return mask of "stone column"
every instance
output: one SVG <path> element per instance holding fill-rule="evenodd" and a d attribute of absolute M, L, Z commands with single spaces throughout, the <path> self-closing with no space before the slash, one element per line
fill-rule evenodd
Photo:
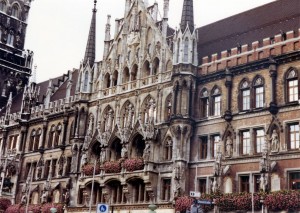
<path fill-rule="evenodd" d="M 271 86 L 271 101 L 269 105 L 269 110 L 271 114 L 277 114 L 278 110 L 277 103 L 276 92 L 276 88 L 277 70 L 277 64 L 275 60 L 274 59 L 270 59 L 269 72 L 272 81 Z"/>

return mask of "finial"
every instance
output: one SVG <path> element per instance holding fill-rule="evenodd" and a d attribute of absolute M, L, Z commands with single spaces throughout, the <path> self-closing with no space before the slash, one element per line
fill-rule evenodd
<path fill-rule="evenodd" d="M 97 3 L 97 0 L 94 0 L 94 7 L 93 12 L 96 12 L 97 11 L 96 7 Z"/>

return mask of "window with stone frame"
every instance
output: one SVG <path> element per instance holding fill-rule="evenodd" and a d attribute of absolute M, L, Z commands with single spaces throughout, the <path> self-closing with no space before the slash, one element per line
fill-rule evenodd
<path fill-rule="evenodd" d="M 240 187 L 240 192 L 244 192 L 249 193 L 250 191 L 250 176 L 248 175 L 242 175 L 239 177 Z"/>
<path fill-rule="evenodd" d="M 189 50 L 189 39 L 187 38 L 185 38 L 184 43 L 184 49 L 183 62 L 188 62 Z"/>
<path fill-rule="evenodd" d="M 57 159 L 52 159 L 51 166 L 51 177 L 54 177 L 52 178 L 56 177 L 57 163 Z"/>
<path fill-rule="evenodd" d="M 18 18 L 19 14 L 19 6 L 16 4 L 15 3 L 12 7 L 12 11 L 11 15 L 17 18 Z"/>
<path fill-rule="evenodd" d="M 264 129 L 255 129 L 254 133 L 255 139 L 255 152 L 258 153 L 262 153 L 264 144 L 265 142 L 265 133 Z"/>
<path fill-rule="evenodd" d="M 217 87 L 215 87 L 212 91 L 212 115 L 215 116 L 220 116 L 221 114 L 221 92 L 219 88 Z"/>
<path fill-rule="evenodd" d="M 241 154 L 244 155 L 249 155 L 250 153 L 251 144 L 250 139 L 250 132 L 249 130 L 245 130 L 241 132 Z"/>
<path fill-rule="evenodd" d="M 48 148 L 52 148 L 53 146 L 53 142 L 55 138 L 56 130 L 56 129 L 55 125 L 52 125 L 50 129 L 48 141 L 48 145 L 47 146 Z"/>
<path fill-rule="evenodd" d="M 203 89 L 201 93 L 200 94 L 200 116 L 201 118 L 205 118 L 209 116 L 209 95 L 207 89 Z"/>
<path fill-rule="evenodd" d="M 58 124 L 55 131 L 54 143 L 54 147 L 58 147 L 56 146 L 60 145 L 61 141 L 61 139 L 62 125 L 60 124 Z"/>
<path fill-rule="evenodd" d="M 13 31 L 10 31 L 10 33 L 8 33 L 7 40 L 7 45 L 13 46 L 14 42 L 14 35 Z"/>
<path fill-rule="evenodd" d="M 169 201 L 171 197 L 171 179 L 169 178 L 167 179 L 163 179 L 162 182 L 162 195 L 161 200 L 165 201 Z"/>
<path fill-rule="evenodd" d="M 35 140 L 36 134 L 36 130 L 32 130 L 30 136 L 28 148 L 28 151 L 33 151 L 33 148 Z"/>
<path fill-rule="evenodd" d="M 71 171 L 72 157 L 67 157 L 66 165 L 65 174 L 63 175 L 68 176 Z"/>
<path fill-rule="evenodd" d="M 255 192 L 260 192 L 260 180 L 261 174 L 254 174 L 253 177 L 254 191 Z"/>
<path fill-rule="evenodd" d="M 213 143 L 212 150 L 213 148 L 212 152 L 212 156 L 213 158 L 216 157 L 219 145 L 220 145 L 220 135 L 213 135 L 212 138 L 212 145 Z"/>
<path fill-rule="evenodd" d="M 241 82 L 240 86 L 240 90 L 239 94 L 240 98 L 239 102 L 240 108 L 241 111 L 245 111 L 250 110 L 251 104 L 251 97 L 250 86 L 249 82 L 245 79 Z"/>
<path fill-rule="evenodd" d="M 173 141 L 172 141 L 171 137 L 168 137 L 165 142 L 164 149 L 164 160 L 168 161 L 171 160 L 172 160 L 173 145 Z"/>
<path fill-rule="evenodd" d="M 5 12 L 6 10 L 6 5 L 7 5 L 5 0 L 1 0 L 3 1 L 0 1 L 0 11 Z M 1 35 L 0 37 L 1 39 Z"/>
<path fill-rule="evenodd" d="M 171 119 L 172 107 L 172 94 L 169 94 L 166 99 L 165 106 L 166 107 L 165 110 L 165 120 L 167 121 Z"/>
<path fill-rule="evenodd" d="M 45 163 L 44 170 L 44 178 L 47 179 L 49 175 L 51 163 L 51 160 L 47 160 Z"/>
<path fill-rule="evenodd" d="M 288 124 L 288 143 L 287 145 L 289 150 L 296 150 L 300 148 L 300 144 L 299 137 L 300 137 L 299 132 L 299 123 L 290 123 L 292 124 Z"/>
<path fill-rule="evenodd" d="M 206 191 L 207 185 L 207 179 L 205 178 L 201 178 L 199 179 L 198 180 L 198 190 L 201 194 L 205 193 L 204 194 L 208 192 Z"/>
<path fill-rule="evenodd" d="M 264 82 L 262 77 L 259 76 L 255 78 L 253 82 L 254 98 L 254 104 L 255 108 L 263 108 L 264 106 Z"/>
<path fill-rule="evenodd" d="M 39 144 L 42 131 L 41 129 L 38 129 L 35 134 L 35 136 L 33 146 L 33 150 L 35 151 L 39 149 Z"/>
<path fill-rule="evenodd" d="M 299 99 L 299 86 L 298 71 L 294 69 L 290 69 L 286 74 L 286 93 L 287 97 L 286 99 L 288 103 L 298 101 Z"/>
<path fill-rule="evenodd" d="M 89 74 L 87 70 L 83 75 L 84 75 L 83 82 L 83 88 L 82 86 L 83 92 L 88 92 L 88 88 L 89 78 Z"/>
<path fill-rule="evenodd" d="M 290 171 L 292 172 L 288 172 L 288 186 L 290 190 L 296 190 L 300 191 L 300 171 Z"/>
<path fill-rule="evenodd" d="M 11 135 L 10 137 L 9 135 L 7 149 L 10 150 L 15 150 L 16 148 L 19 135 Z"/>
<path fill-rule="evenodd" d="M 208 141 L 208 137 L 206 136 L 201 136 L 200 139 L 199 154 L 199 158 L 202 159 L 206 159 L 207 157 Z"/>

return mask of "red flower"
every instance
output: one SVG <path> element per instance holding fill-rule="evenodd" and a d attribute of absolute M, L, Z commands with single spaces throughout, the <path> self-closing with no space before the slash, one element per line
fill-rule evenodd
<path fill-rule="evenodd" d="M 184 197 L 179 197 L 176 199 L 175 206 L 176 211 L 185 211 L 189 209 L 190 209 L 191 206 L 193 202 L 193 198 L 186 196 L 182 196 Z"/>
<path fill-rule="evenodd" d="M 1 210 L 5 210 L 11 205 L 11 201 L 9 199 L 5 198 L 0 198 L 0 208 Z"/>
<path fill-rule="evenodd" d="M 94 171 L 94 164 L 88 164 L 84 165 L 82 169 L 84 174 L 87 176 L 92 176 Z M 95 172 L 96 176 L 98 174 L 100 174 L 100 167 L 98 163 L 96 166 Z"/>
<path fill-rule="evenodd" d="M 120 160 L 118 161 L 108 161 L 103 164 L 104 170 L 107 173 L 117 173 L 121 172 L 121 163 L 122 161 Z"/>
<path fill-rule="evenodd" d="M 144 169 L 144 160 L 141 158 L 132 158 L 130 159 L 126 159 L 124 162 L 123 166 L 126 170 L 130 172 L 138 170 L 140 170 Z"/>

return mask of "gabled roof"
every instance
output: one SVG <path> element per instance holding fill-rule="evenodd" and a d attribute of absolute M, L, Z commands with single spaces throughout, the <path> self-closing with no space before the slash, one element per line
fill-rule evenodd
<path fill-rule="evenodd" d="M 285 32 L 293 30 L 297 32 L 300 25 L 300 0 L 278 0 L 273 2 L 227 18 L 211 24 L 198 28 L 198 46 L 199 58 L 201 62 L 203 57 L 212 55 L 212 54 L 236 47 L 240 44 L 250 44 L 255 41 L 261 41 L 265 38 L 272 37 L 281 31 Z"/>

